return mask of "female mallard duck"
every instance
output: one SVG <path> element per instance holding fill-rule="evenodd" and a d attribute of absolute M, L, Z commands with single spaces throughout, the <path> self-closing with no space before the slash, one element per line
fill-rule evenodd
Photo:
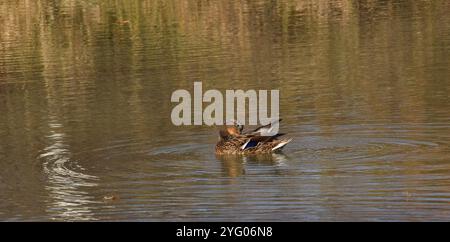
<path fill-rule="evenodd" d="M 215 147 L 216 154 L 258 154 L 279 152 L 285 145 L 289 143 L 292 139 L 279 139 L 277 138 L 285 134 L 278 134 L 271 136 L 267 136 L 267 132 L 271 132 L 270 131 L 272 124 L 267 125 L 259 127 L 253 131 L 247 132 L 243 132 L 243 126 L 235 122 L 233 126 L 220 130 L 219 135 L 219 140 Z"/>

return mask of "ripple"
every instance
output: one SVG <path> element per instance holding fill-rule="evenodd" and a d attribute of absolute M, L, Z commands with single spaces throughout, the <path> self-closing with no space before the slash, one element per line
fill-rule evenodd
<path fill-rule="evenodd" d="M 187 143 L 185 144 L 180 144 L 165 146 L 160 147 L 152 149 L 149 153 L 149 154 L 154 155 L 177 154 L 191 154 L 196 153 L 200 150 L 203 150 L 208 147 L 205 147 L 207 146 L 196 143 Z"/>
<path fill-rule="evenodd" d="M 422 133 L 412 130 L 415 125 L 397 125 L 393 127 L 381 125 L 342 125 L 334 127 L 332 132 L 328 131 L 324 133 L 318 128 L 307 126 L 308 132 L 302 132 L 298 137 L 294 139 L 294 144 L 298 149 L 292 153 L 297 154 L 309 154 L 308 157 L 312 159 L 360 161 L 377 160 L 391 161 L 414 158 L 415 160 L 424 159 L 430 154 L 435 154 L 440 152 L 444 154 L 448 148 L 448 141 L 445 136 L 440 140 L 435 138 L 439 130 L 448 126 L 442 125 L 430 125 L 422 128 Z M 299 130 L 306 130 L 302 127 L 298 127 Z"/>
<path fill-rule="evenodd" d="M 95 220 L 95 217 L 93 216 L 91 204 L 97 203 L 91 195 L 86 191 L 82 189 L 89 187 L 96 187 L 98 178 L 84 173 L 84 168 L 71 158 L 71 154 L 69 146 L 65 144 L 66 135 L 57 131 L 63 126 L 54 121 L 49 125 L 51 128 L 51 134 L 46 137 L 50 144 L 44 148 L 38 158 L 42 163 L 43 170 L 47 177 L 47 183 L 46 188 L 49 193 L 49 202 L 47 211 L 53 219 L 72 220 Z"/>

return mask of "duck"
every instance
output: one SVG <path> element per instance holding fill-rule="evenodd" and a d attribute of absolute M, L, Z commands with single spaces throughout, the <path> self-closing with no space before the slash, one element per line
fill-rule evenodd
<path fill-rule="evenodd" d="M 219 155 L 228 154 L 236 155 L 257 154 L 265 154 L 281 152 L 284 147 L 290 142 L 292 141 L 292 138 L 284 139 L 280 139 L 280 137 L 286 134 L 282 133 L 273 135 L 269 135 L 273 125 L 275 122 L 259 127 L 250 131 L 244 132 L 244 126 L 236 121 L 233 121 L 232 125 L 219 130 L 219 139 L 215 147 L 215 153 Z M 275 121 L 280 123 L 281 119 Z"/>

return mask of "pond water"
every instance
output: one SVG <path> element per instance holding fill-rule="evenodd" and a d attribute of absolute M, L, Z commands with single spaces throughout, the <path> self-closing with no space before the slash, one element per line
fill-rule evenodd
<path fill-rule="evenodd" d="M 0 1 L 0 221 L 80 221 L 84 220 L 161 221 L 395 221 L 450 220 L 450 2 L 446 0 L 426 1 L 307 1 L 124 1 L 49 1 L 7 1 Z M 265 156 L 221 157 L 214 154 L 218 127 L 198 126 L 174 126 L 170 120 L 172 92 L 178 89 L 192 90 L 194 81 L 202 81 L 204 89 L 280 90 L 281 132 L 294 139 L 281 154 Z"/>

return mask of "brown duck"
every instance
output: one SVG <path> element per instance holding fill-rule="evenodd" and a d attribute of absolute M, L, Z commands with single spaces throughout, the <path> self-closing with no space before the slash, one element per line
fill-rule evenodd
<path fill-rule="evenodd" d="M 270 132 L 273 123 L 268 125 L 262 126 L 249 132 L 243 132 L 243 126 L 235 121 L 233 126 L 229 126 L 219 131 L 219 140 L 215 147 L 216 154 L 259 154 L 280 152 L 285 145 L 289 143 L 292 139 L 279 139 L 279 137 L 285 134 L 278 134 L 271 136 L 267 136 L 267 132 Z M 277 121 L 278 123 L 281 119 Z"/>

